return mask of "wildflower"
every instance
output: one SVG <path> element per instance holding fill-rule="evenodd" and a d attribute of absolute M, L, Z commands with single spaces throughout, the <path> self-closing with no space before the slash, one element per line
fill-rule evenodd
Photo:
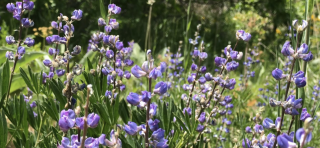
<path fill-rule="evenodd" d="M 139 104 L 142 99 L 138 94 L 130 92 L 130 93 L 127 97 L 127 99 L 128 103 L 129 103 L 136 106 Z"/>
<path fill-rule="evenodd" d="M 283 74 L 283 71 L 277 68 L 276 69 L 272 71 L 272 75 L 276 80 L 280 80 L 286 77 L 288 75 Z"/>
<path fill-rule="evenodd" d="M 127 134 L 131 135 L 135 135 L 141 130 L 141 126 L 137 126 L 137 124 L 133 122 L 131 122 L 129 121 L 127 125 L 124 126 L 124 129 Z"/>
<path fill-rule="evenodd" d="M 27 37 L 24 42 L 24 44 L 28 46 L 29 47 L 33 46 L 35 43 L 34 39 L 32 39 L 29 37 Z"/>
<path fill-rule="evenodd" d="M 157 119 L 154 120 L 154 121 L 151 119 L 149 119 L 148 124 L 151 131 L 155 131 L 159 129 L 159 124 L 161 122 Z"/>
<path fill-rule="evenodd" d="M 99 143 L 102 145 L 110 147 L 118 148 L 122 147 L 122 144 L 120 139 L 118 138 L 117 140 L 114 132 L 114 130 L 111 130 L 110 135 L 110 142 L 107 138 L 106 140 L 106 136 L 107 135 L 103 134 L 97 139 L 99 139 Z"/>
<path fill-rule="evenodd" d="M 71 19 L 74 20 L 80 21 L 82 17 L 82 12 L 83 14 L 82 10 L 78 9 L 80 10 L 75 10 L 73 11 Z"/>
<path fill-rule="evenodd" d="M 293 148 L 297 147 L 295 143 L 293 142 L 293 138 L 289 136 L 285 133 L 281 135 L 280 135 L 277 137 L 278 145 L 280 148 Z"/>
<path fill-rule="evenodd" d="M 304 144 L 311 141 L 312 137 L 312 133 L 311 132 L 306 135 L 306 130 L 303 128 L 301 128 L 297 130 L 296 133 L 296 138 L 299 142 L 301 146 L 302 143 L 304 138 L 305 138 Z M 304 137 L 307 136 L 306 138 Z"/>
<path fill-rule="evenodd" d="M 69 109 L 70 110 L 65 111 L 67 110 L 62 110 L 60 114 L 59 125 L 60 129 L 64 132 L 66 132 L 71 128 L 74 126 L 75 122 L 75 114 L 73 110 Z"/>
<path fill-rule="evenodd" d="M 15 41 L 14 37 L 10 35 L 11 36 L 6 36 L 6 42 L 10 45 L 14 44 L 15 42 Z"/>
<path fill-rule="evenodd" d="M 167 83 L 160 81 L 162 82 L 159 82 L 156 84 L 154 90 L 152 91 L 156 94 L 162 95 L 166 93 L 168 88 Z"/>

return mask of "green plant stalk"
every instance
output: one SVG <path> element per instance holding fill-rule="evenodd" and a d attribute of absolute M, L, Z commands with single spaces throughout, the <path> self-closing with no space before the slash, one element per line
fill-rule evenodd
<path fill-rule="evenodd" d="M 149 115 L 150 107 L 151 99 L 147 102 L 147 106 L 146 119 L 146 123 L 145 121 L 146 126 L 145 141 L 145 148 L 148 148 L 149 146 L 148 138 L 149 132 L 149 124 L 148 126 Z M 148 78 L 149 82 L 149 90 L 147 91 L 151 92 L 152 80 L 152 78 Z"/>
<path fill-rule="evenodd" d="M 38 130 L 38 133 L 35 145 L 36 148 L 39 143 L 39 136 L 40 138 L 41 129 L 43 122 L 43 118 L 40 123 L 40 126 Z M 42 116 L 44 116 L 46 112 L 44 111 Z"/>
<path fill-rule="evenodd" d="M 290 86 L 291 82 L 292 75 L 295 63 L 296 63 L 296 59 L 294 58 L 292 62 L 292 67 L 291 65 L 290 73 L 287 84 L 285 95 L 284 102 L 288 96 Z M 278 132 L 277 133 L 276 137 L 278 137 L 279 136 L 281 132 L 281 128 L 283 126 L 281 126 L 283 122 L 285 110 L 282 106 L 282 110 L 280 124 L 280 129 L 276 131 Z M 299 40 L 299 36 L 303 35 L 301 34 L 303 33 L 298 33 L 297 38 L 297 43 L 295 53 L 297 50 L 297 49 L 300 45 Z M 273 148 L 276 148 L 277 140 L 276 138 L 274 145 L 273 144 Z"/>
<path fill-rule="evenodd" d="M 207 104 L 210 102 L 215 92 L 215 88 L 216 88 L 218 83 L 215 83 L 210 96 L 209 99 L 206 103 Z M 204 111 L 205 107 L 201 108 L 201 109 L 198 115 L 197 120 L 199 118 L 201 113 Z M 223 66 L 222 69 L 220 71 L 219 75 L 221 75 L 225 69 Z M 239 40 L 238 39 L 235 45 L 233 50 L 235 50 L 237 46 Z M 227 61 L 228 63 L 229 58 L 228 57 L 224 65 L 226 65 Z"/>
<path fill-rule="evenodd" d="M 22 26 L 22 20 L 21 22 L 23 11 L 24 13 L 23 8 L 24 10 L 23 6 L 24 8 L 23 4 L 24 6 L 24 1 L 22 1 L 22 7 L 21 9 L 22 11 L 20 15 L 20 20 L 19 35 L 18 45 L 14 61 L 14 63 L 11 73 L 10 77 L 9 82 L 8 90 L 6 100 L 3 102 L 5 103 L 4 107 L 5 107 L 10 94 L 10 90 L 11 88 L 12 82 L 14 71 L 16 67 L 16 65 L 18 61 L 18 56 L 17 51 L 18 53 L 18 47 L 20 47 L 22 42 L 21 42 Z"/>
<path fill-rule="evenodd" d="M 147 31 L 146 30 L 145 44 L 144 49 L 145 47 L 145 54 L 147 52 L 148 40 L 151 40 L 149 39 L 150 37 L 150 31 L 151 21 L 152 9 L 152 5 L 150 5 L 148 18 Z M 145 55 L 145 60 L 147 58 Z"/>
<path fill-rule="evenodd" d="M 81 146 L 79 147 L 83 148 L 84 146 L 84 144 L 86 137 L 88 125 L 87 125 L 88 109 L 89 105 L 90 89 L 93 89 L 91 88 L 87 88 L 87 95 L 86 104 L 84 108 L 85 110 L 84 122 L 83 137 L 81 142 Z"/>

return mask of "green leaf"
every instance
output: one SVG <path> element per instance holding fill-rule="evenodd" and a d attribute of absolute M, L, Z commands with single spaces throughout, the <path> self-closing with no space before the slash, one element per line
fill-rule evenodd
<path fill-rule="evenodd" d="M 100 9 L 101 17 L 105 19 L 106 19 L 106 10 L 104 5 L 103 0 L 100 0 Z"/>
<path fill-rule="evenodd" d="M 120 103 L 121 112 L 120 110 L 119 114 L 120 112 L 120 116 L 121 118 L 124 123 L 128 123 L 128 122 L 130 118 L 130 114 L 129 109 L 125 100 L 123 98 Z"/>
<path fill-rule="evenodd" d="M 20 74 L 22 77 L 24 81 L 30 90 L 36 93 L 37 93 L 30 80 L 25 71 L 20 67 Z"/>
<path fill-rule="evenodd" d="M 0 83 L 1 81 L 1 96 L 5 93 L 7 93 L 9 85 L 10 73 L 10 69 L 9 62 L 7 59 L 6 62 L 3 66 L 2 71 L 2 77 L 0 77 L 1 78 Z"/>
<path fill-rule="evenodd" d="M 7 142 L 7 135 L 8 133 L 7 124 L 4 111 L 2 111 L 2 113 L 0 115 L 0 120 L 1 118 L 0 123 L 0 128 L 1 126 L 0 131 L 0 147 L 3 147 L 4 148 Z"/>

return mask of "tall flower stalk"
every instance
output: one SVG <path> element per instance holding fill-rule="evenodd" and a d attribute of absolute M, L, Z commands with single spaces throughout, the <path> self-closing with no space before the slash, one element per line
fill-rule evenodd
<path fill-rule="evenodd" d="M 304 72 L 300 71 L 293 75 L 294 65 L 295 67 L 296 60 L 301 59 L 302 59 L 307 62 L 308 61 L 312 60 L 313 56 L 311 52 L 308 53 L 308 45 L 306 44 L 301 44 L 301 47 L 300 45 L 303 32 L 306 28 L 308 24 L 307 21 L 303 20 L 301 25 L 298 25 L 298 21 L 294 19 L 293 24 L 297 31 L 296 49 L 294 50 L 291 46 L 289 41 L 286 41 L 282 48 L 281 53 L 285 56 L 293 57 L 292 63 L 289 74 L 290 75 L 284 74 L 283 75 L 283 71 L 277 68 L 276 69 L 272 71 L 272 76 L 277 80 L 279 80 L 287 78 L 287 82 L 286 86 L 285 97 L 283 102 L 270 99 L 270 105 L 273 106 L 281 106 L 282 110 L 279 124 L 279 128 L 277 128 L 277 132 L 275 141 L 273 147 L 276 147 L 277 143 L 278 140 L 281 139 L 280 135 L 284 117 L 284 113 L 292 115 L 292 118 L 290 123 L 289 128 L 287 133 L 290 134 L 291 128 L 293 123 L 295 119 L 294 116 L 299 114 L 299 113 L 296 109 L 300 107 L 296 104 L 299 104 L 302 100 L 303 99 L 299 99 L 295 100 L 295 96 L 288 96 L 291 82 L 293 81 L 296 85 L 296 87 L 304 87 L 306 84 L 306 80 Z M 280 148 L 282 144 L 283 143 L 279 143 Z M 301 104 L 300 106 L 301 109 Z"/>
<path fill-rule="evenodd" d="M 34 8 L 34 4 L 32 1 L 26 0 L 21 1 L 23 2 L 16 2 L 16 6 L 12 3 L 8 3 L 6 6 L 7 10 L 11 13 L 13 13 L 13 18 L 19 21 L 20 22 L 19 29 L 18 41 L 17 42 L 13 36 L 8 36 L 6 37 L 6 41 L 9 45 L 16 44 L 17 44 L 17 49 L 15 54 L 14 54 L 10 51 L 6 51 L 6 56 L 8 60 L 13 60 L 13 68 L 12 66 L 9 82 L 6 100 L 8 100 L 10 93 L 12 82 L 13 77 L 14 73 L 18 60 L 22 58 L 22 57 L 25 53 L 25 47 L 22 46 L 22 44 L 26 45 L 29 47 L 33 46 L 35 42 L 34 40 L 28 37 L 26 38 L 24 42 L 22 42 L 22 32 L 23 28 L 26 28 L 33 27 L 34 23 L 31 19 L 27 18 L 23 18 L 23 13 L 26 11 L 30 11 Z M 5 100 L 5 104 L 7 103 Z"/>

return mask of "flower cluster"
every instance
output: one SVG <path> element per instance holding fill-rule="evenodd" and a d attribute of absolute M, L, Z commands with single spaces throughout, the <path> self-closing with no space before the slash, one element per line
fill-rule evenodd
<path fill-rule="evenodd" d="M 120 40 L 118 35 L 109 35 L 110 32 L 119 28 L 119 24 L 116 20 L 111 18 L 112 15 L 119 14 L 122 9 L 114 4 L 109 4 L 108 9 L 108 18 L 107 22 L 102 18 L 98 19 L 98 26 L 104 26 L 105 32 L 99 32 L 93 33 L 89 42 L 87 51 L 95 51 L 99 52 L 99 59 L 98 64 L 96 70 L 92 69 L 92 72 L 96 71 L 105 76 L 106 76 L 108 81 L 108 85 L 113 84 L 113 89 L 119 88 L 121 92 L 127 87 L 122 83 L 122 78 L 131 79 L 131 72 L 123 68 L 131 66 L 135 63 L 130 59 L 131 54 L 132 54 L 134 42 L 128 42 L 129 47 L 125 47 L 124 43 Z M 114 99 L 115 96 L 117 96 L 116 92 L 111 92 L 107 90 L 106 92 L 106 96 L 111 99 Z M 117 81 L 117 76 L 119 78 Z"/>
<path fill-rule="evenodd" d="M 259 52 L 258 47 L 255 46 L 253 50 L 252 49 L 247 47 L 247 48 L 245 49 L 249 51 L 248 52 L 246 51 L 245 58 L 246 58 L 243 64 L 244 64 L 244 71 L 243 75 L 240 75 L 240 79 L 238 80 L 242 81 L 239 83 L 240 87 L 240 89 L 242 89 L 246 88 L 247 82 L 250 78 L 255 76 L 255 71 L 253 71 L 253 65 L 260 63 L 260 60 L 255 58 L 258 56 L 259 56 L 260 53 Z"/>
<path fill-rule="evenodd" d="M 121 140 L 118 138 L 116 138 L 114 130 L 113 129 L 110 133 L 110 140 L 106 139 L 106 135 L 104 134 L 97 138 L 90 137 L 86 138 L 84 144 L 85 142 L 84 147 L 89 148 L 99 148 L 99 145 L 107 146 L 111 148 L 121 148 L 122 146 Z M 77 135 L 71 135 L 71 141 L 70 139 L 66 137 L 62 137 L 61 144 L 58 144 L 57 148 L 64 148 L 75 147 L 79 147 L 81 146 L 82 138 Z"/>
<path fill-rule="evenodd" d="M 12 45 L 16 44 L 17 46 L 17 50 L 15 54 L 11 51 L 7 51 L 6 54 L 6 58 L 9 60 L 14 60 L 14 62 L 17 62 L 17 60 L 22 58 L 26 51 L 25 47 L 21 45 L 27 45 L 25 46 L 30 47 L 34 45 L 35 43 L 34 39 L 27 37 L 23 42 L 22 39 L 21 33 L 23 28 L 26 28 L 33 27 L 34 23 L 31 19 L 27 18 L 23 18 L 23 13 L 26 11 L 30 11 L 34 8 L 34 4 L 32 1 L 28 0 L 24 0 L 21 2 L 16 2 L 16 4 L 10 3 L 7 4 L 6 7 L 9 12 L 13 14 L 13 18 L 19 21 L 20 23 L 19 32 L 19 36 L 16 40 L 14 36 L 6 36 L 6 40 L 7 44 Z M 1 32 L 1 27 L 0 30 Z"/>
<path fill-rule="evenodd" d="M 306 86 L 306 79 L 304 71 L 299 71 L 293 75 L 294 66 L 296 62 L 294 61 L 301 59 L 307 62 L 312 60 L 313 56 L 311 52 L 308 52 L 308 45 L 304 43 L 300 45 L 302 34 L 308 24 L 307 21 L 303 21 L 302 25 L 298 25 L 297 20 L 293 20 L 293 25 L 297 31 L 297 43 L 295 51 L 291 46 L 289 41 L 286 41 L 282 48 L 281 53 L 285 56 L 291 58 L 287 64 L 286 62 L 286 66 L 290 65 L 292 68 L 284 70 L 289 72 L 289 74 L 285 74 L 282 70 L 277 68 L 272 71 L 272 76 L 278 81 L 285 79 L 287 80 L 286 86 L 285 97 L 285 101 L 278 101 L 274 99 L 270 98 L 269 101 L 271 107 L 281 106 L 282 110 L 281 117 L 277 117 L 274 124 L 272 119 L 266 117 L 263 121 L 263 127 L 267 129 L 275 128 L 277 131 L 277 133 L 274 137 L 271 143 L 268 144 L 267 147 L 274 147 L 278 144 L 279 148 L 296 147 L 296 145 L 293 141 L 294 136 L 295 132 L 291 132 L 291 128 L 296 116 L 300 114 L 298 109 L 302 108 L 302 98 L 296 99 L 296 96 L 292 95 L 289 95 L 289 91 L 291 82 L 295 83 L 298 88 Z M 312 129 L 310 129 L 308 125 L 304 128 L 297 131 L 296 132 L 296 137 L 303 148 L 304 143 L 310 141 L 312 138 L 305 138 L 307 133 L 308 135 Z M 291 115 L 292 118 L 289 127 L 288 132 L 280 134 L 283 123 L 284 118 L 285 118 L 284 114 Z M 301 116 L 300 120 L 308 120 L 309 123 L 312 119 L 307 112 L 305 107 L 301 112 Z M 263 143 L 262 139 L 257 141 L 253 140 L 252 141 L 248 141 L 251 146 L 257 143 Z"/>
<path fill-rule="evenodd" d="M 152 120 L 151 118 L 156 115 L 157 106 L 155 103 L 151 103 L 152 96 L 157 95 L 160 97 L 166 93 L 169 87 L 167 82 L 161 81 L 157 83 L 152 92 L 151 88 L 152 80 L 157 80 L 157 78 L 161 78 L 163 73 L 166 71 L 167 65 L 165 62 L 161 62 L 159 66 L 157 67 L 154 66 L 154 60 L 151 54 L 151 50 L 147 50 L 147 61 L 143 62 L 141 67 L 137 65 L 133 66 L 131 70 L 132 74 L 137 78 L 147 77 L 149 81 L 148 80 L 149 86 L 149 91 L 141 91 L 141 95 L 131 92 L 127 97 L 127 102 L 142 109 L 147 109 L 146 118 L 146 123 L 139 126 L 135 122 L 130 122 L 126 125 L 124 125 L 124 129 L 127 134 L 131 135 L 135 135 L 139 132 L 140 135 L 144 135 L 146 142 L 147 146 L 151 145 L 155 147 L 168 147 L 167 142 L 168 140 L 164 138 L 164 130 L 158 127 L 160 122 L 158 119 Z M 149 129 L 154 132 L 149 139 L 148 132 L 149 134 Z"/>

